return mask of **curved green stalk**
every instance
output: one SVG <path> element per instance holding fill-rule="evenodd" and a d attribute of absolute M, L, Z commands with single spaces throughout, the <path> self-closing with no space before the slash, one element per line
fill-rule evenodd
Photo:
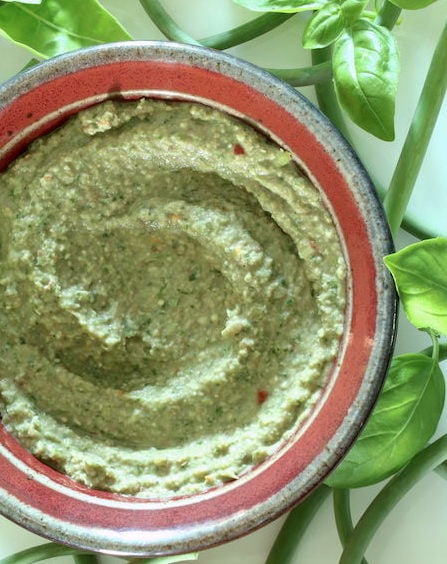
<path fill-rule="evenodd" d="M 32 58 L 25 64 L 19 72 L 22 72 L 28 70 L 28 69 L 33 67 L 37 64 L 41 62 L 40 60 L 36 58 Z"/>
<path fill-rule="evenodd" d="M 333 502 L 334 514 L 338 535 L 343 548 L 345 547 L 348 539 L 354 529 L 351 516 L 350 497 L 350 489 L 337 489 L 333 489 Z M 368 564 L 366 559 L 362 559 L 362 564 Z"/>
<path fill-rule="evenodd" d="M 437 335 L 434 331 L 429 329 L 427 331 L 432 341 L 432 355 L 431 353 L 432 360 L 439 364 L 440 360 L 440 346 L 439 339 Z"/>
<path fill-rule="evenodd" d="M 447 435 L 444 435 L 420 452 L 396 475 L 389 481 L 371 503 L 364 513 L 350 536 L 338 564 L 360 564 L 367 548 L 374 535 L 384 520 L 395 506 L 414 485 L 429 471 L 433 470 L 442 463 L 447 456 Z"/>
<path fill-rule="evenodd" d="M 178 26 L 158 0 L 140 0 L 140 3 L 153 22 L 158 28 L 169 40 L 189 44 L 201 45 L 201 43 L 195 39 Z"/>
<path fill-rule="evenodd" d="M 27 549 L 13 554 L 0 560 L 0 564 L 33 564 L 40 561 L 62 556 L 73 556 L 76 564 L 98 564 L 98 557 L 93 553 L 50 542 Z M 186 554 L 162 557 L 158 557 L 139 559 L 133 559 L 128 562 L 130 563 L 172 564 L 178 562 L 192 561 L 198 559 L 198 553 Z"/>
<path fill-rule="evenodd" d="M 292 69 L 284 69 L 266 68 L 265 70 L 284 81 L 295 87 L 313 85 L 323 85 L 332 79 L 332 71 L 330 61 L 325 61 L 311 66 Z"/>
<path fill-rule="evenodd" d="M 440 343 L 438 340 L 438 349 L 437 353 L 438 357 L 438 361 L 441 362 L 447 359 L 447 343 Z M 434 469 L 440 476 L 447 480 L 447 459 Z M 430 346 L 420 352 L 428 356 L 434 356 L 434 348 L 435 347 Z"/>
<path fill-rule="evenodd" d="M 317 489 L 312 492 L 307 498 L 291 511 L 278 534 L 269 554 L 265 564 L 292 564 L 295 560 L 294 556 L 300 542 L 307 528 L 320 507 L 329 494 L 331 489 L 324 485 L 320 485 Z"/>
<path fill-rule="evenodd" d="M 445 360 L 447 360 L 447 343 L 439 343 L 438 341 L 438 351 L 437 351 L 439 362 L 441 362 Z M 422 354 L 429 356 L 433 356 L 434 352 L 434 350 L 433 346 L 430 346 L 421 351 L 421 355 Z"/>
<path fill-rule="evenodd" d="M 225 49 L 248 41 L 273 29 L 291 17 L 296 14 L 265 14 L 245 24 L 223 33 L 197 40 L 185 32 L 166 11 L 158 0 L 140 0 L 141 4 L 152 20 L 168 39 L 184 43 L 211 47 L 217 49 Z M 320 64 L 302 68 L 282 69 L 266 68 L 268 72 L 294 86 L 304 86 L 323 83 L 331 79 L 332 74 L 330 62 L 325 61 Z"/>
<path fill-rule="evenodd" d="M 185 562 L 196 561 L 199 557 L 199 553 L 191 553 L 187 554 L 178 555 L 163 557 L 164 556 L 149 558 L 135 558 L 128 561 L 128 564 L 173 564 L 179 562 Z"/>
<path fill-rule="evenodd" d="M 434 238 L 440 235 L 431 229 L 430 226 L 425 225 L 421 219 L 412 214 L 407 211 L 405 215 L 401 224 L 401 227 L 410 234 L 421 240 L 425 239 Z"/>
<path fill-rule="evenodd" d="M 0 559 L 0 564 L 32 564 L 39 561 L 61 556 L 78 555 L 88 555 L 89 553 L 70 547 L 50 542 L 30 548 L 24 550 L 11 555 L 4 558 Z"/>
<path fill-rule="evenodd" d="M 193 560 L 199 560 L 199 552 L 192 552 L 188 554 L 179 554 L 172 556 L 156 556 L 152 558 L 133 558 L 127 562 L 130 564 L 150 564 L 168 564 L 174 564 L 174 562 L 190 562 Z"/>
<path fill-rule="evenodd" d="M 396 23 L 401 13 L 401 8 L 392 3 L 388 0 L 384 0 L 384 1 L 379 10 L 375 22 L 376 24 L 380 25 L 392 30 Z"/>
<path fill-rule="evenodd" d="M 92 553 L 88 554 L 77 554 L 73 555 L 73 559 L 75 563 L 76 564 L 99 564 L 99 559 L 96 554 Z"/>
<path fill-rule="evenodd" d="M 403 229 L 417 238 L 422 240 L 439 236 L 441 234 L 436 232 L 424 223 L 422 219 L 417 216 L 418 215 L 407 210 L 401 224 Z M 375 181 L 376 188 L 382 202 L 386 194 L 386 189 Z M 447 235 L 447 231 L 443 234 Z"/>
<path fill-rule="evenodd" d="M 442 32 L 433 56 L 411 125 L 409 130 L 387 193 L 384 200 L 384 206 L 392 232 L 396 233 L 402 221 L 428 146 L 447 87 L 447 23 Z"/>
<path fill-rule="evenodd" d="M 202 45 L 219 50 L 224 50 L 242 44 L 258 37 L 274 29 L 295 15 L 294 13 L 266 13 L 248 22 L 231 29 L 227 31 L 203 38 L 199 41 Z"/>
<path fill-rule="evenodd" d="M 183 30 L 167 12 L 158 0 L 140 0 L 141 5 L 153 22 L 164 35 L 170 40 L 184 43 L 200 45 L 216 49 L 223 50 L 249 41 L 274 29 L 295 15 L 294 13 L 287 14 L 275 13 L 266 13 L 246 23 L 224 32 L 220 33 L 197 40 Z"/>
<path fill-rule="evenodd" d="M 320 110 L 327 116 L 348 141 L 350 140 L 350 136 L 346 126 L 340 106 L 337 99 L 332 81 L 328 81 L 328 82 L 315 85 L 315 91 Z M 313 65 L 327 64 L 331 65 L 331 47 L 319 49 L 313 49 L 311 54 Z"/>
<path fill-rule="evenodd" d="M 435 468 L 436 473 L 440 476 L 446 480 L 447 480 L 447 460 L 446 460 L 443 462 Z"/>

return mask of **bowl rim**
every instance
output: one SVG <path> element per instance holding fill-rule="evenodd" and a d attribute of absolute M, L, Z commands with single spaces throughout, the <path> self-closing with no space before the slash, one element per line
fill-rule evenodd
<path fill-rule="evenodd" d="M 291 479 L 273 495 L 266 497 L 258 496 L 249 510 L 225 515 L 182 528 L 182 523 L 174 523 L 171 529 L 157 529 L 149 522 L 146 529 L 136 527 L 117 531 L 111 514 L 130 509 L 136 514 L 145 512 L 149 505 L 151 511 L 165 511 L 167 503 L 180 511 L 181 506 L 193 512 L 198 504 L 208 503 L 219 504 L 220 491 L 209 491 L 175 503 L 170 501 L 154 504 L 112 495 L 101 498 L 100 509 L 107 517 L 101 526 L 85 527 L 70 509 L 59 518 L 39 509 L 45 506 L 43 495 L 55 480 L 58 484 L 58 495 L 75 495 L 93 510 L 93 502 L 83 488 L 49 470 L 39 477 L 39 465 L 31 455 L 24 454 L 20 461 L 12 454 L 18 447 L 3 429 L 0 435 L 0 468 L 11 472 L 7 480 L 0 477 L 0 513 L 38 534 L 64 544 L 108 554 L 135 556 L 150 556 L 188 552 L 208 548 L 248 533 L 271 521 L 298 503 L 318 485 L 347 451 L 363 426 L 379 392 L 392 355 L 396 330 L 397 298 L 391 278 L 381 258 L 394 250 L 391 236 L 380 202 L 370 179 L 355 152 L 327 118 L 296 90 L 255 65 L 231 55 L 203 47 L 160 41 L 131 41 L 88 47 L 50 59 L 9 80 L 0 87 L 0 115 L 45 84 L 65 79 L 67 75 L 103 68 L 107 65 L 172 65 L 210 72 L 243 85 L 246 90 L 270 100 L 289 114 L 316 139 L 323 143 L 327 160 L 335 165 L 346 182 L 356 186 L 351 195 L 363 219 L 370 246 L 369 261 L 376 271 L 374 282 L 376 297 L 374 343 L 369 343 L 367 365 L 358 369 L 363 373 L 356 397 L 331 439 L 313 460 L 312 466 Z M 8 131 L 0 131 L 0 146 L 7 146 L 4 162 L 11 158 L 9 146 L 22 148 L 20 135 L 23 119 L 17 121 L 19 130 L 10 135 Z M 24 477 L 31 483 L 24 499 L 19 500 L 11 485 L 23 487 Z M 62 113 L 53 118 L 60 121 Z M 45 127 L 53 127 L 47 120 Z M 248 99 L 245 108 L 252 104 Z"/>

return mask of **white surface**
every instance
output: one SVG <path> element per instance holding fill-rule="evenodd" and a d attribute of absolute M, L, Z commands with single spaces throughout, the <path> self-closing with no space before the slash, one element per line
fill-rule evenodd
<path fill-rule="evenodd" d="M 358 152 L 371 174 L 386 186 L 390 179 L 416 103 L 434 47 L 447 15 L 447 0 L 440 0 L 429 8 L 415 12 L 405 12 L 396 31 L 401 51 L 402 73 L 398 99 L 396 141 L 390 144 L 379 141 L 353 127 L 352 132 Z M 387 564 L 402 562 L 409 564 L 444 564 L 447 560 L 447 537 L 444 532 L 447 519 L 447 483 L 434 473 L 424 478 L 390 515 L 379 531 L 367 554 L 370 563 Z M 439 234 L 447 234 L 447 192 L 446 188 L 447 170 L 446 148 L 447 128 L 447 103 L 446 99 L 410 206 Z M 164 5 L 187 31 L 198 38 L 221 31 L 248 20 L 254 15 L 226 0 L 164 0 Z M 300 32 L 307 16 L 303 15 L 292 19 L 268 35 L 229 51 L 256 64 L 273 67 L 293 67 L 308 64 L 309 57 L 299 46 Z M 201 564 L 226 564 L 231 563 L 262 564 L 282 522 L 281 519 L 246 537 L 202 553 L 199 560 Z M 340 554 L 340 546 L 336 533 L 329 500 L 323 507 L 309 529 L 295 557 L 295 562 L 302 564 L 335 564 Z M 137 0 L 103 0 L 103 4 L 115 14 L 136 39 L 157 39 L 163 38 L 144 13 Z M 0 557 L 45 541 L 0 516 Z M 2 57 L 0 80 L 4 80 L 19 70 L 30 58 L 26 52 L 1 40 Z M 427 339 L 401 318 L 398 337 L 397 353 L 418 351 L 428 345 Z M 356 490 L 352 495 L 353 515 L 357 518 L 379 487 Z M 445 414 L 437 434 L 447 433 L 447 418 Z M 397 242 L 399 246 L 411 242 L 410 237 L 400 234 Z M 312 87 L 301 89 L 305 95 L 314 100 Z M 69 557 L 52 560 L 57 564 L 72 562 Z"/>

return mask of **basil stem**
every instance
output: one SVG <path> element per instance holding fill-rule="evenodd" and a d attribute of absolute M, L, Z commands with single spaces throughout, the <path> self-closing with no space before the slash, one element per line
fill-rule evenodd
<path fill-rule="evenodd" d="M 346 543 L 354 528 L 352 521 L 350 503 L 350 489 L 345 489 L 333 488 L 333 502 L 334 514 L 338 535 L 343 548 L 345 547 Z M 362 564 L 368 564 L 366 559 L 362 559 Z"/>
<path fill-rule="evenodd" d="M 271 74 L 295 87 L 301 86 L 318 85 L 323 86 L 331 80 L 332 74 L 330 61 L 322 61 L 324 62 L 307 67 L 292 69 L 286 69 L 266 68 L 265 70 Z"/>
<path fill-rule="evenodd" d="M 338 564 L 360 564 L 367 548 L 378 528 L 394 507 L 415 484 L 429 471 L 433 470 L 442 463 L 447 456 L 447 435 L 444 435 L 420 452 L 397 474 L 388 482 L 367 508 L 349 537 Z"/>
<path fill-rule="evenodd" d="M 24 550 L 11 555 L 4 558 L 0 559 L 0 564 L 32 564 L 36 562 L 60 556 L 77 555 L 84 555 L 91 554 L 84 551 L 55 543 L 50 542 L 30 548 Z"/>
<path fill-rule="evenodd" d="M 390 184 L 384 200 L 384 207 L 392 232 L 396 233 L 401 223 L 426 152 L 427 148 L 447 87 L 447 23 L 442 32 L 433 56 L 411 125 L 409 130 Z"/>
<path fill-rule="evenodd" d="M 19 72 L 22 72 L 28 70 L 28 69 L 33 67 L 37 64 L 41 62 L 39 59 L 35 58 L 31 58 L 24 66 Z"/>
<path fill-rule="evenodd" d="M 224 32 L 197 40 L 183 30 L 167 12 L 158 0 L 140 0 L 141 5 L 153 22 L 158 28 L 168 39 L 179 42 L 200 45 L 221 50 L 236 46 L 251 40 L 272 30 L 280 25 L 295 15 L 294 13 L 266 13 L 246 23 Z"/>
<path fill-rule="evenodd" d="M 284 21 L 295 14 L 266 14 L 226 32 L 205 38 L 199 41 L 195 39 L 180 28 L 163 7 L 158 0 L 140 0 L 141 4 L 151 19 L 168 39 L 185 43 L 205 46 L 217 49 L 225 49 L 243 43 L 263 34 L 284 22 Z M 313 84 L 319 84 L 330 80 L 332 75 L 330 62 L 325 61 L 318 65 L 314 65 L 307 67 L 291 69 L 264 69 L 293 86 L 305 86 Z"/>
<path fill-rule="evenodd" d="M 437 344 L 438 349 L 435 353 L 434 346 L 428 347 L 420 352 L 433 358 L 437 354 L 438 361 L 441 362 L 447 359 L 447 343 L 440 343 L 438 339 Z M 447 459 L 434 469 L 440 476 L 447 480 Z"/>
<path fill-rule="evenodd" d="M 428 330 L 428 332 L 431 338 L 432 342 L 432 355 L 431 353 L 432 360 L 439 364 L 440 360 L 440 346 L 439 339 L 437 335 L 434 331 L 430 330 Z"/>
<path fill-rule="evenodd" d="M 224 50 L 242 44 L 258 37 L 274 29 L 295 15 L 294 13 L 266 13 L 248 22 L 227 31 L 203 38 L 200 41 L 202 45 L 215 49 Z"/>
<path fill-rule="evenodd" d="M 164 556 L 149 558 L 135 558 L 128 561 L 128 564 L 173 564 L 179 562 L 192 561 L 196 561 L 199 557 L 199 553 L 191 553 L 187 554 L 178 555 L 163 557 Z"/>
<path fill-rule="evenodd" d="M 433 231 L 424 223 L 422 219 L 417 216 L 418 215 L 407 210 L 401 224 L 401 226 L 403 229 L 417 238 L 422 240 L 432 238 L 439 235 Z M 376 188 L 382 202 L 386 194 L 386 189 L 382 186 L 378 185 L 378 183 L 375 183 Z"/>
<path fill-rule="evenodd" d="M 384 0 L 384 1 L 379 10 L 375 22 L 376 24 L 380 25 L 392 30 L 396 23 L 401 13 L 401 8 L 392 3 L 388 0 Z"/>
<path fill-rule="evenodd" d="M 195 39 L 177 25 L 173 18 L 170 16 L 158 0 L 140 0 L 140 3 L 153 22 L 164 35 L 170 40 L 190 44 L 201 45 L 201 43 Z"/>
<path fill-rule="evenodd" d="M 437 355 L 438 353 L 439 362 L 442 362 L 443 360 L 447 360 L 447 343 L 439 343 L 439 340 L 438 343 L 438 348 Z M 428 356 L 432 356 L 432 358 L 434 354 L 434 350 L 433 346 L 431 346 L 421 351 L 421 354 L 424 354 Z"/>
<path fill-rule="evenodd" d="M 303 501 L 290 512 L 281 529 L 270 551 L 265 564 L 292 564 L 295 560 L 294 555 L 301 540 L 310 523 L 324 501 L 328 496 L 331 490 L 330 488 L 322 484 L 315 490 Z"/>
<path fill-rule="evenodd" d="M 405 215 L 401 224 L 401 227 L 410 234 L 417 238 L 422 240 L 436 237 L 438 234 L 431 230 L 430 226 L 427 227 L 424 223 L 422 219 L 417 217 L 413 214 L 407 211 Z"/>
<path fill-rule="evenodd" d="M 447 460 L 446 460 L 443 462 L 435 468 L 436 473 L 440 476 L 446 480 L 447 480 Z"/>
<path fill-rule="evenodd" d="M 332 80 L 325 83 L 315 85 L 315 91 L 320 110 L 325 114 L 343 135 L 348 140 L 350 140 L 350 136 L 347 129 L 340 106 L 338 102 Z M 331 50 L 330 46 L 325 48 L 317 49 L 313 49 L 311 53 L 313 65 L 331 64 Z"/>
<path fill-rule="evenodd" d="M 76 564 L 99 564 L 99 560 L 97 556 L 92 553 L 88 553 L 90 554 L 77 554 L 73 555 L 73 559 L 75 563 Z"/>
<path fill-rule="evenodd" d="M 73 555 L 76 564 L 98 564 L 98 559 L 95 554 L 55 543 L 50 542 L 27 549 L 13 554 L 0 560 L 0 564 L 33 564 L 40 561 L 56 557 Z M 130 560 L 129 564 L 143 563 L 160 564 L 172 564 L 176 562 L 192 561 L 198 559 L 198 553 L 183 554 L 183 555 L 137 559 Z"/>

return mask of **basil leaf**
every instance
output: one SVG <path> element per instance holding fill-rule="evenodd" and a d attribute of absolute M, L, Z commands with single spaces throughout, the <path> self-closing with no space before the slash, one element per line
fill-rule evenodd
<path fill-rule="evenodd" d="M 335 41 L 341 34 L 345 27 L 345 22 L 343 12 L 340 3 L 336 1 L 331 1 L 318 10 L 308 22 L 303 33 L 303 45 L 305 48 L 312 49 L 326 47 Z"/>
<path fill-rule="evenodd" d="M 437 0 L 390 0 L 391 3 L 403 9 L 407 9 L 414 10 L 423 8 L 435 2 Z"/>
<path fill-rule="evenodd" d="M 16 2 L 26 4 L 39 4 L 43 1 L 41 0 L 3 0 L 3 2 Z"/>
<path fill-rule="evenodd" d="M 365 19 L 358 19 L 334 43 L 332 62 L 335 91 L 340 104 L 352 120 L 360 127 L 383 140 L 394 140 L 394 112 L 399 70 L 399 59 L 394 37 L 389 30 Z"/>
<path fill-rule="evenodd" d="M 440 238 L 429 239 L 410 245 L 398 252 L 387 256 L 384 260 L 393 277 L 406 314 L 409 320 L 419 329 L 430 328 L 442 334 L 447 335 L 447 238 Z"/>
<path fill-rule="evenodd" d="M 437 362 L 423 353 L 401 355 L 394 358 L 377 403 L 370 417 L 351 450 L 325 482 L 329 486 L 337 488 L 350 488 L 366 486 L 381 481 L 403 467 L 429 441 L 436 429 L 443 409 L 445 386 L 443 374 Z"/>
<path fill-rule="evenodd" d="M 19 45 L 23 46 L 39 57 L 46 58 L 68 51 L 87 46 L 109 42 L 132 39 L 131 37 L 112 15 L 96 0 L 43 0 L 40 5 L 25 5 L 17 2 L 0 5 L 0 33 Z"/>
<path fill-rule="evenodd" d="M 345 0 L 341 2 L 341 7 L 346 23 L 349 24 L 353 23 L 355 20 L 359 18 L 363 10 L 368 2 L 368 0 Z"/>
<path fill-rule="evenodd" d="M 360 15 L 368 0 L 345 0 L 340 2 L 340 0 L 331 0 L 322 6 L 313 16 L 308 22 L 303 33 L 303 47 L 311 49 L 326 47 L 333 43 L 341 34 L 345 28 L 349 27 Z"/>
<path fill-rule="evenodd" d="M 237 4 L 253 11 L 268 12 L 283 12 L 285 13 L 307 11 L 317 9 L 323 5 L 328 0 L 232 0 Z"/>

